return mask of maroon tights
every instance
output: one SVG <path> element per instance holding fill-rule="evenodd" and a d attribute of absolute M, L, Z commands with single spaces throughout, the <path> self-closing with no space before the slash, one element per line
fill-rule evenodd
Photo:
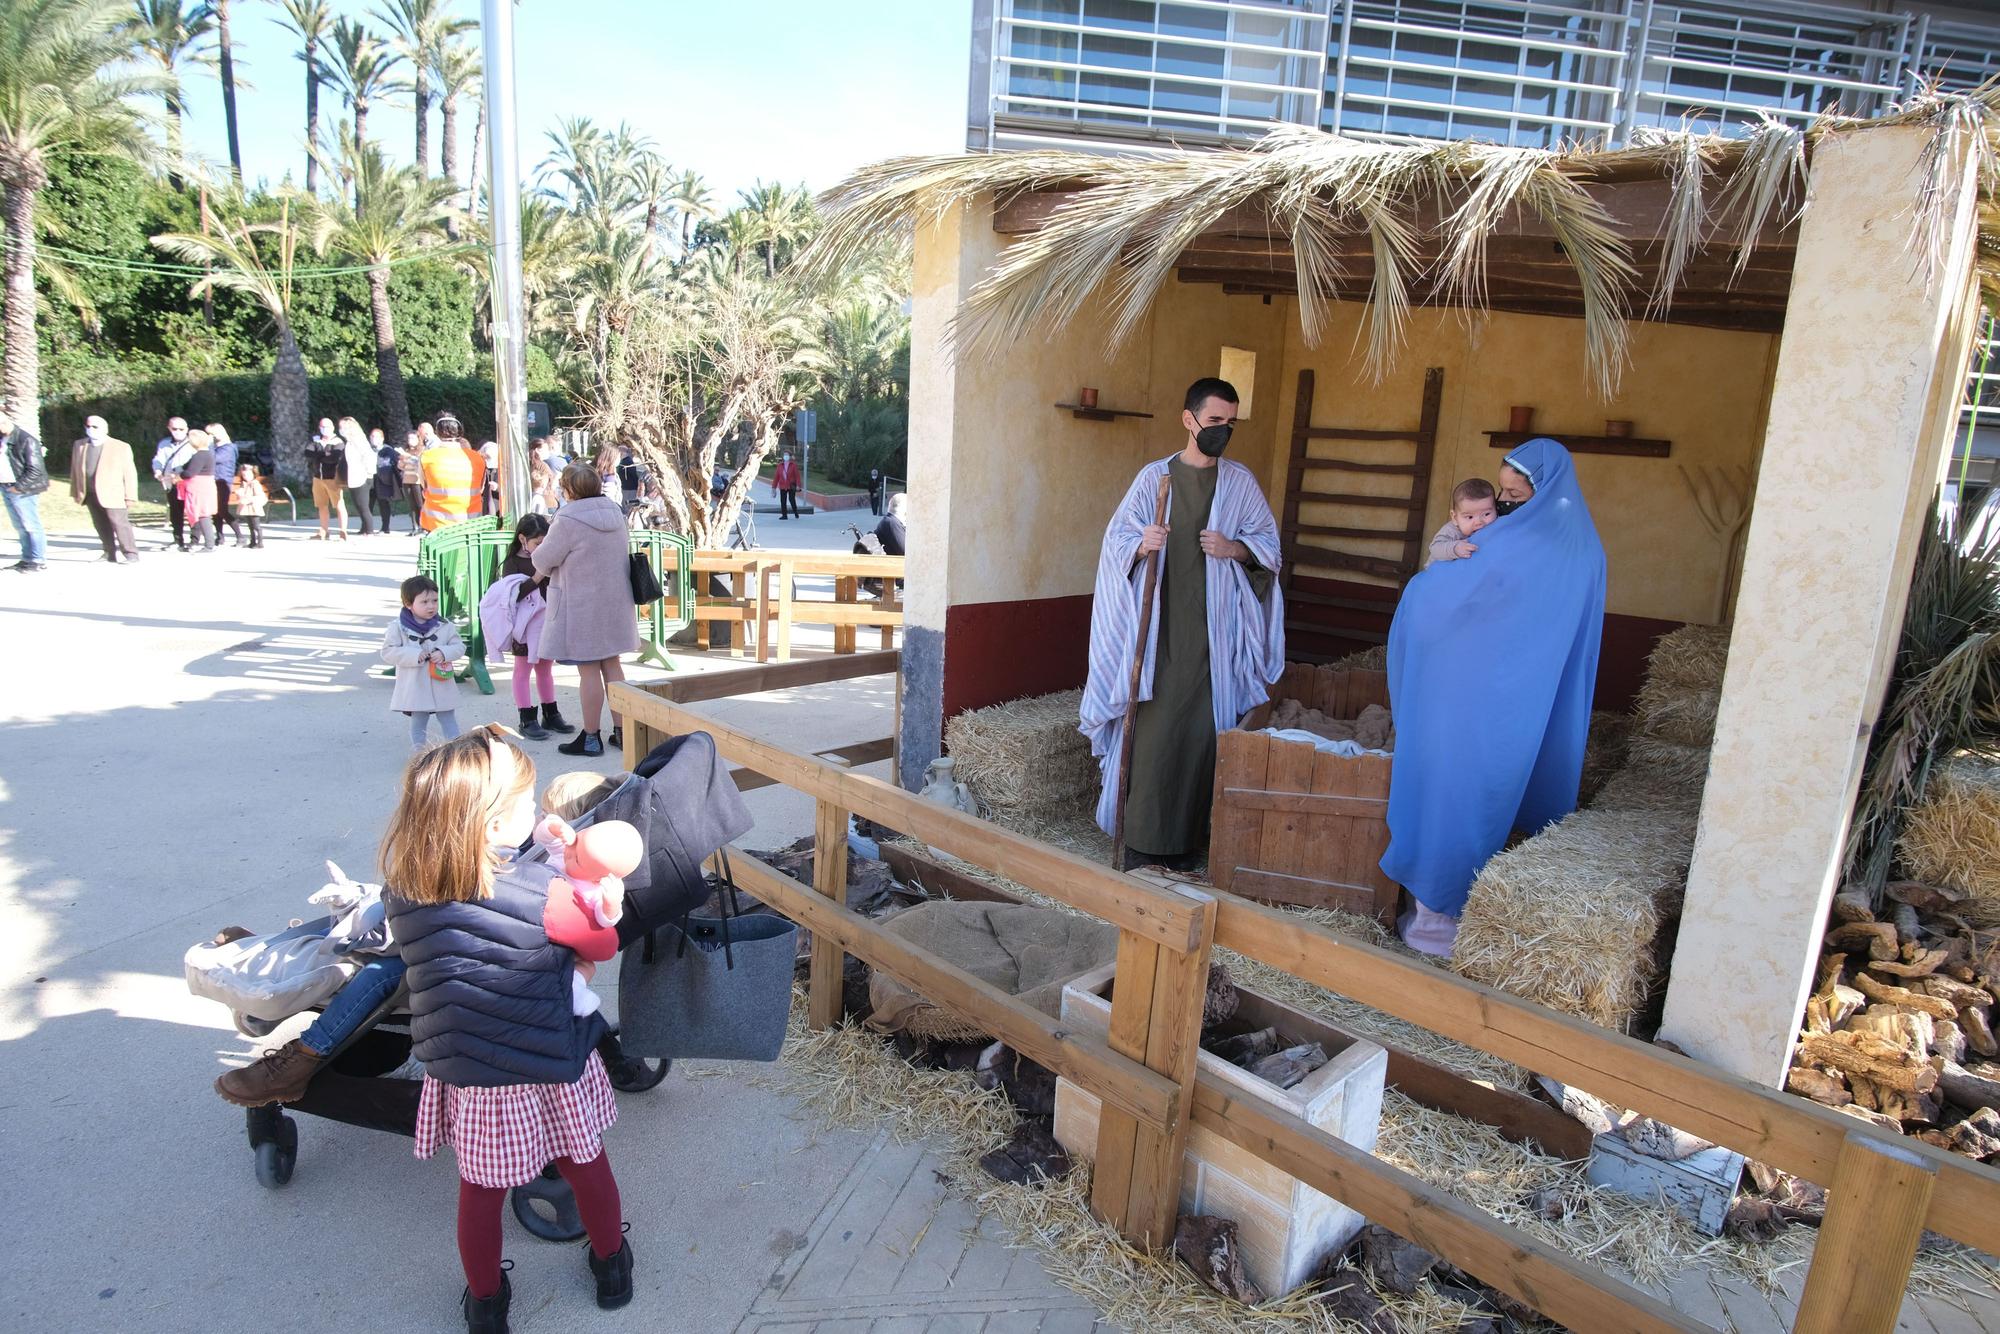
<path fill-rule="evenodd" d="M 502 1209 L 508 1189 L 480 1186 L 460 1179 L 457 1238 L 469 1290 L 476 1299 L 490 1296 L 500 1288 L 502 1273 Z M 595 1256 L 605 1260 L 618 1252 L 622 1245 L 622 1212 L 619 1192 L 606 1153 L 602 1151 L 586 1164 L 559 1157 L 554 1164 L 572 1189 Z"/>

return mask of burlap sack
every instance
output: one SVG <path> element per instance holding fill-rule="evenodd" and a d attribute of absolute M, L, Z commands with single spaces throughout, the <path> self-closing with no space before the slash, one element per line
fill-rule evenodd
<path fill-rule="evenodd" d="M 938 902 L 916 906 L 882 922 L 882 929 L 941 957 L 957 967 L 1055 1017 L 1059 1015 L 1063 985 L 1115 959 L 1118 931 L 1110 923 L 1042 907 L 981 902 Z M 942 1009 L 878 968 L 870 976 L 871 1026 L 882 1033 L 907 1031 L 916 1036 L 954 1042 L 978 1041 L 989 1036 L 967 1017 Z"/>

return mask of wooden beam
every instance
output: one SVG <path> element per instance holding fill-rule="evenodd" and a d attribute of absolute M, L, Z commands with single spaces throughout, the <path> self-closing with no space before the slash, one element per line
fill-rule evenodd
<path fill-rule="evenodd" d="M 978 1024 L 1003 1041 L 1118 1108 L 1153 1125 L 1166 1125 L 1176 1117 L 1181 1093 L 1171 1081 L 1097 1041 L 1077 1035 L 1040 1010 L 936 956 L 882 931 L 877 924 L 748 854 L 732 849 L 731 862 L 740 888 L 837 947 L 890 974 L 936 1004 Z"/>
<path fill-rule="evenodd" d="M 713 718 L 696 714 L 628 681 L 612 684 L 612 707 L 624 717 L 644 720 L 665 736 L 705 730 L 713 739 L 721 756 L 798 790 L 923 841 L 1184 954 L 1196 947 L 1201 915 L 1199 898 L 1163 890 L 1088 860 L 913 795 L 897 785 L 839 768 L 780 746 Z"/>
<path fill-rule="evenodd" d="M 822 684 L 899 671 L 901 651 L 893 650 L 807 659 L 782 664 L 681 676 L 649 687 L 654 694 L 679 704 Z"/>
<path fill-rule="evenodd" d="M 816 757 L 836 761 L 844 767 L 855 767 L 892 758 L 895 747 L 895 738 L 891 737 L 814 751 Z M 774 785 L 775 780 L 746 768 L 739 768 L 729 770 L 730 775 L 739 791 L 748 791 Z"/>
<path fill-rule="evenodd" d="M 1193 1100 L 1196 1123 L 1412 1241 L 1570 1328 L 1600 1334 L 1624 1330 L 1649 1334 L 1694 1334 L 1709 1328 L 1638 1289 L 1493 1218 L 1461 1200 L 1273 1106 L 1236 1094 L 1205 1073 L 1199 1077 Z"/>
<path fill-rule="evenodd" d="M 1414 963 L 1275 909 L 1220 891 L 1216 943 L 1438 1033 L 1493 1054 L 1822 1185 L 1833 1184 L 1842 1146 L 1853 1132 L 1917 1154 L 1938 1169 L 1938 1180 L 1926 1216 L 1927 1227 L 1993 1255 L 2000 1252 L 2000 1170 L 1922 1143 L 1863 1127 L 1832 1109 L 1770 1090 L 1683 1057 L 1433 968 Z M 1303 625 L 1330 636 L 1361 638 L 1361 632 Z"/>
<path fill-rule="evenodd" d="M 1917 1156 L 1854 1134 L 1843 1144 L 1794 1327 L 1795 1334 L 1894 1334 L 1937 1173 L 1934 1165 Z"/>
<path fill-rule="evenodd" d="M 847 830 L 848 812 L 823 799 L 815 804 L 815 839 L 813 861 L 813 889 L 834 904 L 845 906 L 848 862 Z M 844 954 L 838 941 L 831 933 L 813 932 L 808 981 L 808 1023 L 813 1031 L 823 1031 L 837 1025 L 843 1016 L 844 974 Z"/>

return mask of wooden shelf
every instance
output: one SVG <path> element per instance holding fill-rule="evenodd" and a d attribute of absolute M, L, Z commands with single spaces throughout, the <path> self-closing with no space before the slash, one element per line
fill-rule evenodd
<path fill-rule="evenodd" d="M 1055 403 L 1056 408 L 1069 410 L 1075 418 L 1087 420 L 1110 421 L 1120 418 L 1138 418 L 1151 419 L 1155 414 L 1084 406 L 1072 403 Z"/>
<path fill-rule="evenodd" d="M 1575 434 L 1539 430 L 1530 432 L 1486 431 L 1492 448 L 1511 449 L 1531 439 L 1544 438 L 1554 440 L 1572 452 L 1660 458 L 1670 457 L 1671 441 L 1664 439 Z"/>

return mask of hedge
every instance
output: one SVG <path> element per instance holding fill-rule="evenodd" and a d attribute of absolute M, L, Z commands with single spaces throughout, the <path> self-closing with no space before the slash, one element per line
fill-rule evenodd
<path fill-rule="evenodd" d="M 58 471 L 66 471 L 70 443 L 81 437 L 84 417 L 102 414 L 113 436 L 133 443 L 143 475 L 148 469 L 154 444 L 164 434 L 167 418 L 180 415 L 196 427 L 209 422 L 221 422 L 235 439 L 269 444 L 269 374 L 231 373 L 192 379 L 154 379 L 111 394 L 46 399 L 40 408 L 43 437 Z M 405 382 L 412 421 L 427 419 L 449 407 L 463 422 L 468 437 L 476 441 L 494 436 L 494 390 L 491 380 L 471 377 L 412 377 Z M 351 415 L 367 426 L 383 424 L 373 379 L 323 375 L 310 378 L 310 421 Z M 561 391 L 540 390 L 531 396 L 548 403 L 558 426 L 577 415 L 575 407 Z"/>

